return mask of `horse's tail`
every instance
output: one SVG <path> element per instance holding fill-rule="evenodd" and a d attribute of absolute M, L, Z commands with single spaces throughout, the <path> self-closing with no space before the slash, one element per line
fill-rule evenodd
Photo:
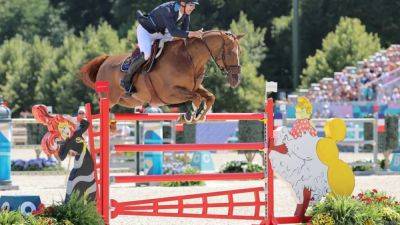
<path fill-rule="evenodd" d="M 95 84 L 98 72 L 100 67 L 109 56 L 107 55 L 102 55 L 93 59 L 82 66 L 80 70 L 81 75 L 81 79 L 85 85 L 93 89 L 95 88 Z"/>

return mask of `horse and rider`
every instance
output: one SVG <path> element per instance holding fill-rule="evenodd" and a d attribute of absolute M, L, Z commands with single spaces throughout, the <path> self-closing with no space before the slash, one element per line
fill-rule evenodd
<path fill-rule="evenodd" d="M 146 16 L 139 12 L 137 14 L 137 19 L 139 23 L 137 27 L 137 35 L 138 45 L 141 52 L 138 57 L 134 58 L 124 78 L 121 82 L 122 87 L 125 89 L 127 96 L 134 92 L 134 88 L 131 88 L 131 83 L 132 77 L 136 71 L 138 69 L 150 58 L 153 44 L 156 40 L 169 41 L 179 38 L 201 38 L 203 34 L 202 30 L 196 31 L 189 31 L 190 23 L 190 15 L 195 9 L 196 5 L 199 5 L 198 0 L 182 0 L 178 1 L 172 1 L 159 5 Z"/>
<path fill-rule="evenodd" d="M 89 87 L 94 88 L 96 81 L 109 81 L 111 93 L 107 96 L 101 96 L 105 93 L 100 93 L 100 97 L 106 97 L 110 98 L 111 107 L 118 104 L 125 107 L 132 108 L 149 104 L 153 106 L 172 105 L 189 102 L 193 102 L 193 110 L 187 111 L 185 119 L 194 122 L 205 119 L 206 114 L 211 108 L 215 101 L 215 96 L 202 85 L 208 61 L 212 59 L 227 76 L 227 80 L 231 87 L 237 87 L 240 82 L 240 74 L 241 68 L 239 58 L 240 51 L 239 40 L 243 35 L 235 35 L 229 32 L 216 30 L 206 31 L 201 30 L 195 31 L 190 31 L 190 15 L 199 4 L 198 0 L 178 0 L 164 3 L 158 6 L 147 15 L 143 15 L 139 10 L 137 14 L 138 23 L 137 32 L 138 48 L 132 60 L 127 71 L 122 71 L 117 65 L 122 65 L 131 54 L 125 54 L 113 56 L 103 55 L 97 57 L 88 62 L 80 69 L 82 82 Z M 165 44 L 160 57 L 155 60 L 152 51 L 152 43 L 159 40 Z M 150 69 L 143 72 L 143 68 L 151 59 L 156 61 Z"/>

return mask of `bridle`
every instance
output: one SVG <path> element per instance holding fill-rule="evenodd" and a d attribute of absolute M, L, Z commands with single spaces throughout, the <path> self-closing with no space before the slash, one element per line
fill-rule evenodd
<path fill-rule="evenodd" d="M 223 35 L 227 35 L 232 37 L 236 40 L 237 38 L 231 33 L 219 31 L 221 35 L 220 37 L 221 37 L 223 41 L 223 45 L 219 51 L 217 52 L 219 52 L 216 57 L 213 54 L 213 53 L 207 43 L 203 38 L 201 39 L 203 43 L 206 47 L 210 55 L 221 71 L 225 73 L 230 75 L 235 74 L 239 74 L 241 70 L 241 66 L 239 65 L 227 65 L 225 57 L 226 48 L 225 50 L 226 44 L 226 42 L 224 37 L 223 36 Z M 222 64 L 220 63 L 221 61 L 222 63 Z"/>

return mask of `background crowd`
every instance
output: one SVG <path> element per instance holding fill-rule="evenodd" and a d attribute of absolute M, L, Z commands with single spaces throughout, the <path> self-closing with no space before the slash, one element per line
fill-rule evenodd
<path fill-rule="evenodd" d="M 333 76 L 328 75 L 317 83 L 312 83 L 307 93 L 307 97 L 314 101 L 340 102 L 347 101 L 365 101 L 378 100 L 381 102 L 400 101 L 400 91 L 398 87 L 400 84 L 400 80 L 390 87 L 395 87 L 393 88 L 385 89 L 387 79 L 391 82 L 397 78 L 400 78 L 400 74 L 399 70 L 400 66 L 400 45 L 391 45 L 388 49 L 379 51 L 367 59 L 358 62 L 356 66 L 344 68 L 341 72 L 335 72 Z"/>

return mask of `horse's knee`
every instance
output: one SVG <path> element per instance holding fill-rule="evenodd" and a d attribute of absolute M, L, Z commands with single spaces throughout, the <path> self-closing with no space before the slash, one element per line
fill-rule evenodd
<path fill-rule="evenodd" d="M 207 97 L 207 100 L 210 102 L 215 102 L 216 98 L 215 95 L 210 93 Z"/>
<path fill-rule="evenodd" d="M 201 103 L 201 98 L 196 98 L 198 99 L 193 99 L 192 102 L 193 105 L 197 107 L 199 107 L 199 106 Z"/>
<path fill-rule="evenodd" d="M 200 94 L 195 92 L 193 96 L 193 100 L 196 101 L 197 101 L 201 102 L 203 99 L 203 98 Z"/>

